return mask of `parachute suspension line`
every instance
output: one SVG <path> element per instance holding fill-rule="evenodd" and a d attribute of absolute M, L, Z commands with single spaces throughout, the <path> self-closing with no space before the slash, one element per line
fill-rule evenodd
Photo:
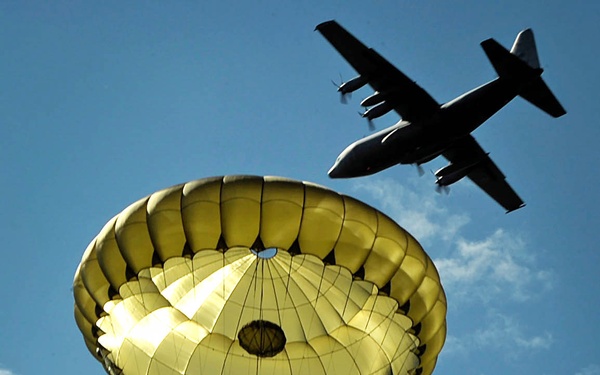
<path fill-rule="evenodd" d="M 279 300 L 277 297 L 277 287 L 275 284 L 275 279 L 279 283 L 283 283 L 283 276 L 280 271 L 281 268 L 285 273 L 285 268 L 281 267 L 281 262 L 276 262 L 278 263 L 273 263 L 273 269 L 271 269 L 271 265 L 269 262 L 269 273 L 278 277 L 270 277 L 271 281 L 271 285 L 273 288 L 273 294 L 275 297 L 275 307 L 277 310 L 277 314 L 279 318 L 279 326 L 283 329 L 283 317 L 285 306 L 285 302 L 281 309 L 279 305 Z M 292 368 L 290 361 L 287 361 L 290 375 L 293 373 Z M 285 291 L 286 296 L 284 297 L 284 301 L 287 297 L 287 288 Z M 282 351 L 286 349 L 284 348 Z M 291 257 L 290 260 L 291 263 Z"/>
<path fill-rule="evenodd" d="M 344 318 L 347 306 L 350 299 L 350 297 L 354 283 L 354 278 L 352 278 L 349 284 L 349 288 L 347 293 L 346 294 L 346 298 L 344 306 L 342 313 L 342 318 Z"/>
<path fill-rule="evenodd" d="M 319 297 L 321 293 L 321 289 L 324 276 L 326 267 L 324 263 L 321 275 L 317 289 L 317 291 L 314 306 L 313 313 L 311 317 L 310 323 L 308 327 L 312 327 L 315 318 L 318 318 L 318 313 L 317 308 Z M 305 331 L 305 334 L 308 338 L 308 332 Z"/>
<path fill-rule="evenodd" d="M 273 289 L 274 300 L 279 321 L 278 324 L 280 328 L 282 325 L 281 313 L 279 307 L 279 305 L 277 299 L 276 289 L 274 283 L 275 283 L 273 270 L 271 270 L 271 262 L 269 262 L 270 257 L 269 259 L 264 259 L 264 261 L 263 268 L 265 264 L 268 268 L 268 274 L 271 285 Z M 263 284 L 264 282 L 264 277 L 263 279 Z"/>
<path fill-rule="evenodd" d="M 391 312 L 392 318 L 391 317 L 391 322 L 388 323 L 387 327 L 383 336 L 384 337 L 384 341 L 388 336 L 388 332 L 389 333 L 392 326 L 394 324 L 393 317 L 396 313 L 397 312 Z M 402 335 L 402 342 L 407 333 L 404 331 Z"/>
<path fill-rule="evenodd" d="M 224 270 L 226 263 L 225 254 L 228 249 L 228 245 L 225 240 L 223 230 L 224 226 L 224 222 L 223 215 L 219 214 L 219 225 L 220 231 L 219 238 L 216 245 L 216 250 L 222 252 L 222 270 Z M 224 177 L 222 177 L 219 185 L 219 213 L 224 212 L 223 211 L 223 203 L 220 197 L 223 197 L 224 183 Z M 222 294 L 224 299 L 225 293 L 225 273 L 221 271 L 222 277 Z M 226 323 L 224 318 L 223 320 L 224 328 Z M 239 327 L 239 318 L 238 319 L 238 329 Z M 221 247 L 221 249 L 218 248 Z"/>
<path fill-rule="evenodd" d="M 246 306 L 248 298 L 250 294 L 250 289 L 253 285 L 254 282 L 254 294 L 256 297 L 256 277 L 258 265 L 258 257 L 256 257 L 256 264 L 255 268 L 251 277 L 253 282 L 249 283 L 248 288 L 245 294 L 244 299 L 242 306 Z M 243 317 L 243 312 L 239 314 L 238 319 L 236 326 L 235 332 L 239 332 L 241 323 L 242 315 Z M 228 348 L 227 353 L 228 355 L 235 341 L 234 339 Z M 224 369 L 227 361 L 224 361 L 222 366 L 221 373 L 224 373 Z M 225 265 L 225 251 L 223 251 L 223 268 Z M 258 371 L 258 366 L 256 370 Z M 258 372 L 256 374 L 258 375 Z"/>
<path fill-rule="evenodd" d="M 256 264 L 253 275 L 254 285 L 254 301 L 256 301 L 257 295 L 258 280 L 257 279 L 259 266 L 262 266 L 261 261 L 262 259 L 256 255 Z M 262 285 L 261 285 L 259 306 L 258 319 L 260 321 L 262 321 Z M 260 365 L 260 356 L 256 355 L 256 374 L 259 375 Z M 262 331 L 260 334 L 262 335 Z M 262 339 L 262 337 L 259 338 Z"/>
<path fill-rule="evenodd" d="M 378 293 L 373 299 L 373 306 L 370 311 L 369 316 L 366 323 L 365 328 L 365 332 L 371 320 L 373 312 L 374 312 L 376 303 L 378 298 L 380 289 L 379 286 L 375 285 L 377 288 Z M 379 228 L 379 218 L 377 218 L 377 231 Z M 390 293 L 388 291 L 388 297 Z"/>
<path fill-rule="evenodd" d="M 221 271 L 222 277 L 222 298 L 225 299 L 225 280 L 226 282 L 225 272 Z M 222 265 L 221 270 L 224 270 L 226 265 L 226 256 L 225 254 L 227 250 L 226 248 L 225 248 L 221 250 L 222 256 Z M 235 340 L 232 340 L 227 350 L 226 358 L 228 357 Z M 224 372 L 225 364 L 228 362 L 224 359 L 221 371 L 222 374 Z M 225 327 L 227 323 L 224 318 L 223 321 L 223 326 Z M 236 332 L 238 327 L 239 329 L 239 324 L 241 317 L 238 320 Z"/>
<path fill-rule="evenodd" d="M 250 294 L 250 288 L 252 288 L 252 283 L 253 285 L 252 281 L 248 286 L 248 288 L 245 294 L 244 301 L 242 305 L 242 306 L 246 306 L 248 297 Z M 234 331 L 238 332 L 240 328 L 242 316 L 243 316 L 243 313 L 240 313 L 236 327 L 236 330 Z M 255 280 L 255 276 L 253 274 L 252 279 Z M 255 275 L 256 273 L 256 267 L 254 273 Z"/>
<path fill-rule="evenodd" d="M 278 263 L 279 264 L 273 263 L 272 265 L 269 261 L 267 264 L 269 268 L 269 279 L 271 280 L 271 284 L 275 298 L 274 302 L 276 307 L 279 320 L 279 326 L 283 328 L 283 318 L 285 303 L 283 305 L 280 309 L 279 300 L 277 294 L 277 289 L 275 284 L 275 280 L 279 281 L 280 280 L 284 280 L 279 270 L 282 264 Z M 290 361 L 287 361 L 289 369 L 289 373 L 292 374 L 293 372 Z M 277 277 L 273 277 L 275 274 Z M 274 373 L 273 373 L 273 375 L 278 375 Z M 286 292 L 287 295 L 287 289 Z"/>
<path fill-rule="evenodd" d="M 225 276 L 225 272 L 221 272 L 222 276 L 222 295 L 225 300 L 225 282 L 226 278 Z M 224 270 L 226 265 L 225 248 L 222 252 L 222 268 L 220 269 Z M 225 322 L 224 323 L 225 325 Z"/>
<path fill-rule="evenodd" d="M 257 269 L 260 264 L 260 291 L 259 314 L 259 321 L 262 322 L 264 321 L 263 304 L 264 296 L 265 264 L 266 260 L 260 255 L 262 251 L 265 251 L 265 247 L 260 236 L 260 230 L 258 236 L 255 242 L 260 242 L 260 248 L 256 249 Z M 264 178 L 261 180 L 260 197 L 259 224 L 263 219 L 262 211 L 262 206 L 264 195 L 264 187 L 265 183 Z M 260 367 L 261 357 L 257 355 L 257 375 L 259 374 Z M 264 341 L 264 333 L 263 329 L 260 329 L 260 340 L 261 346 Z"/>
<path fill-rule="evenodd" d="M 263 317 L 264 317 L 263 309 L 264 293 L 265 268 L 265 264 L 268 264 L 268 260 L 258 257 L 261 267 L 261 279 L 260 296 L 259 319 L 262 323 L 264 321 Z M 259 374 L 262 357 L 257 355 L 257 375 Z M 260 329 L 260 338 L 261 346 L 264 341 L 265 339 L 265 334 L 264 330 Z"/>
<path fill-rule="evenodd" d="M 350 299 L 350 297 L 354 283 L 354 272 L 351 276 L 351 280 L 350 280 L 348 292 L 346 294 L 346 298 L 342 312 L 341 317 L 342 315 L 342 322 L 343 320 L 346 325 L 347 323 L 344 318 L 347 306 Z M 345 218 L 347 213 L 346 200 L 343 200 L 344 216 Z M 336 245 L 338 244 L 337 243 L 340 239 L 342 233 L 341 229 L 336 240 Z M 334 248 L 332 251 L 335 251 L 335 245 Z"/>
<path fill-rule="evenodd" d="M 257 239 L 261 242 L 261 249 L 257 249 L 256 255 L 257 263 L 257 268 L 260 263 L 261 273 L 260 298 L 259 307 L 259 321 L 263 323 L 263 308 L 264 286 L 264 264 L 265 259 L 259 257 L 260 251 L 264 251 L 264 245 L 262 245 L 262 240 L 260 237 L 260 231 Z M 265 183 L 264 178 L 261 180 L 260 198 L 259 223 L 263 222 L 262 221 L 262 206 L 264 195 L 264 187 Z M 256 355 L 257 360 L 256 363 L 256 375 L 260 375 L 261 355 Z M 259 338 L 261 345 L 264 341 L 264 333 L 262 329 L 260 329 Z"/>
<path fill-rule="evenodd" d="M 289 288 L 291 277 L 293 261 L 293 255 L 290 253 L 288 251 L 288 254 L 290 254 L 289 265 L 289 269 L 287 273 L 287 278 L 286 285 L 285 287 L 286 291 L 284 299 L 284 307 L 286 304 L 289 293 Z"/>
<path fill-rule="evenodd" d="M 259 318 L 262 322 L 263 318 L 263 310 L 264 290 L 264 278 L 265 260 L 259 257 L 259 261 L 261 265 L 260 270 L 261 268 L 261 274 L 260 301 Z"/>
<path fill-rule="evenodd" d="M 324 293 L 322 293 L 322 286 L 326 270 L 327 266 L 328 265 L 324 264 L 319 282 L 319 284 L 317 292 L 317 296 L 315 302 L 315 314 L 317 310 L 317 306 L 319 298 L 322 295 L 324 298 Z"/>
<path fill-rule="evenodd" d="M 373 297 L 373 303 L 369 313 L 369 316 L 366 322 L 365 327 L 365 332 L 367 332 L 367 329 L 372 317 L 379 294 L 378 294 Z M 378 290 L 379 292 L 379 287 Z"/>
<path fill-rule="evenodd" d="M 315 301 L 315 311 L 319 298 L 319 297 L 322 293 L 321 292 L 322 285 L 327 265 L 324 264 L 319 282 L 318 288 L 317 291 L 317 295 Z"/>
<path fill-rule="evenodd" d="M 224 372 L 224 369 L 227 362 L 227 359 L 229 356 L 231 349 L 233 346 L 235 342 L 235 340 L 231 340 L 233 341 L 230 343 L 226 353 L 226 358 L 223 362 L 223 364 L 221 370 L 221 374 L 225 373 Z"/>

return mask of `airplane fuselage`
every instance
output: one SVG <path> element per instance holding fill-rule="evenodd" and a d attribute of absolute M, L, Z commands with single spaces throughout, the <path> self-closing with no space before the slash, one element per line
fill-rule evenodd
<path fill-rule="evenodd" d="M 369 108 L 360 115 L 370 121 L 393 110 L 403 119 L 390 127 L 352 143 L 339 155 L 328 175 L 333 178 L 350 178 L 373 174 L 397 164 L 423 164 L 441 155 L 450 163 L 434 172 L 437 186 L 443 189 L 466 176 L 508 212 L 524 207 L 524 202 L 507 182 L 505 176 L 486 152 L 470 134 L 518 95 L 553 117 L 562 117 L 566 112 L 541 77 L 543 70 L 540 65 L 532 29 L 525 29 L 518 34 L 510 51 L 491 38 L 484 40 L 480 44 L 499 78 L 484 84 L 441 105 L 420 86 L 371 48 L 366 46 L 336 22 L 332 20 L 319 24 L 316 28 L 360 75 L 338 86 L 338 91 L 343 95 L 353 92 L 368 84 L 375 92 L 362 101 L 361 105 Z"/>
<path fill-rule="evenodd" d="M 376 173 L 397 164 L 420 164 L 428 162 L 440 155 L 457 140 L 469 134 L 497 112 L 518 95 L 524 82 L 505 78 L 497 78 L 458 97 L 440 106 L 438 110 L 428 116 L 412 122 L 400 121 L 394 125 L 357 141 L 348 146 L 338 157 L 334 165 L 329 172 L 329 176 L 333 178 L 347 178 L 364 176 Z"/>

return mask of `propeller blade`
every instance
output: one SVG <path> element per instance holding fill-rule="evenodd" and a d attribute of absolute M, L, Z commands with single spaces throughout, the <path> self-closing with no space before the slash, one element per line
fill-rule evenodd
<path fill-rule="evenodd" d="M 352 98 L 352 93 L 350 92 L 345 92 L 341 90 L 341 87 L 344 83 L 340 73 L 340 82 L 339 84 L 337 83 L 333 80 L 331 80 L 331 83 L 336 87 L 338 92 L 340 92 L 340 102 L 343 104 L 347 104 L 348 100 Z"/>
<path fill-rule="evenodd" d="M 367 118 L 369 130 L 372 131 L 376 130 L 375 129 L 375 126 L 373 120 L 367 116 L 365 116 L 365 113 L 367 112 L 362 112 L 358 111 L 358 114 L 363 118 Z"/>
<path fill-rule="evenodd" d="M 448 186 L 443 186 L 436 184 L 436 188 L 435 189 L 438 194 L 440 194 L 444 193 L 445 195 L 449 195 L 450 189 Z"/>
<path fill-rule="evenodd" d="M 422 177 L 425 173 L 424 169 L 421 164 L 417 164 L 417 169 L 419 177 Z"/>
<path fill-rule="evenodd" d="M 350 92 L 348 93 L 341 93 L 340 100 L 341 103 L 343 104 L 347 104 L 348 100 L 352 98 L 352 93 Z"/>
<path fill-rule="evenodd" d="M 370 131 L 374 131 L 375 130 L 375 126 L 372 120 L 370 119 L 368 119 L 368 127 Z"/>

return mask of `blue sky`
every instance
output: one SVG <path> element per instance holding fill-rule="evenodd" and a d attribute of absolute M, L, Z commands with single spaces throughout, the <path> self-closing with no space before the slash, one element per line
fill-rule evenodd
<path fill-rule="evenodd" d="M 385 1 L 284 2 L 261 0 L 250 2 L 104 2 L 100 5 L 82 1 L 30 2 L 0 2 L 0 188 L 4 198 L 0 202 L 4 268 L 0 275 L 0 375 L 104 373 L 86 350 L 72 316 L 71 280 L 84 249 L 106 221 L 135 200 L 160 189 L 197 178 L 227 174 L 279 175 L 319 183 L 363 200 L 393 217 L 419 239 L 439 268 L 449 302 L 447 343 L 439 358 L 436 374 L 554 374 L 599 375 L 600 296 L 598 237 L 600 203 L 597 192 L 600 130 L 597 121 L 599 75 L 597 65 L 600 30 L 600 4 L 587 1 Z M 448 196 L 435 194 L 432 175 L 419 176 L 412 166 L 397 166 L 372 177 L 349 180 L 331 180 L 325 175 L 341 149 L 369 132 L 365 121 L 357 116 L 360 100 L 371 93 L 365 87 L 346 105 L 341 105 L 330 79 L 352 78 L 356 73 L 314 29 L 318 23 L 334 18 L 422 86 L 440 103 L 496 77 L 478 43 L 491 36 L 509 48 L 520 29 L 533 27 L 546 81 L 569 113 L 555 120 L 518 98 L 473 133 L 528 206 L 508 215 L 468 180 L 457 183 Z M 398 121 L 391 113 L 374 121 L 379 130 Z M 424 167 L 435 170 L 445 164 L 440 158 Z"/>

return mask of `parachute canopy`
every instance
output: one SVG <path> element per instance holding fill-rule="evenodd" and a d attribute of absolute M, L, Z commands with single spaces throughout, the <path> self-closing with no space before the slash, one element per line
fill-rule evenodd
<path fill-rule="evenodd" d="M 363 203 L 314 184 L 273 177 L 227 176 L 194 181 L 159 191 L 134 203 L 110 220 L 86 249 L 74 278 L 75 318 L 88 348 L 110 374 L 344 374 L 431 374 L 446 336 L 446 299 L 436 269 L 417 241 L 387 216 Z"/>

